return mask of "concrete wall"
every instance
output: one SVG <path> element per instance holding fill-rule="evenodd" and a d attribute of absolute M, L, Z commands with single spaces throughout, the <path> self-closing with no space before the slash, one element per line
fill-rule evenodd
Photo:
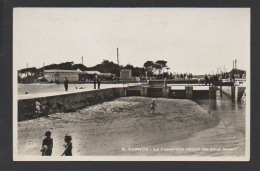
<path fill-rule="evenodd" d="M 170 89 L 169 98 L 180 99 L 185 99 L 186 97 L 186 91 L 184 90 L 171 90 Z"/>
<path fill-rule="evenodd" d="M 240 102 L 244 93 L 246 89 L 246 87 L 237 87 L 235 90 L 236 98 L 235 96 L 236 100 Z"/>
<path fill-rule="evenodd" d="M 241 99 L 246 89 L 246 87 L 244 86 L 223 86 L 222 89 L 223 93 L 225 94 L 234 100 L 241 101 Z"/>
<path fill-rule="evenodd" d="M 41 117 L 35 113 L 36 109 L 36 101 L 38 101 L 42 103 L 47 102 L 50 108 L 50 112 L 48 113 L 67 112 L 71 112 L 75 111 L 79 109 L 82 109 L 88 106 L 97 104 L 103 102 L 113 100 L 117 98 L 126 96 L 126 88 L 112 88 L 108 89 L 105 89 L 90 91 L 75 93 L 68 94 L 55 96 L 51 96 L 38 98 L 28 99 L 18 100 L 18 121 L 26 120 Z"/>
<path fill-rule="evenodd" d="M 193 99 L 193 86 L 185 86 L 186 98 L 189 99 Z"/>
<path fill-rule="evenodd" d="M 168 98 L 169 96 L 169 95 L 171 88 L 170 86 L 165 86 L 167 87 L 163 86 L 142 86 L 141 89 L 141 96 L 146 97 L 161 97 Z"/>

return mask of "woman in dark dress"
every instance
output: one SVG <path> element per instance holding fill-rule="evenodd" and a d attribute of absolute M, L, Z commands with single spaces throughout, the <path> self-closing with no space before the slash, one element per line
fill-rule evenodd
<path fill-rule="evenodd" d="M 66 76 L 64 82 L 65 91 L 68 91 L 68 87 L 69 81 Z"/>
<path fill-rule="evenodd" d="M 68 156 L 72 156 L 72 145 L 71 140 L 72 140 L 71 136 L 67 135 L 66 134 L 64 141 L 65 139 L 66 144 L 64 145 L 65 149 L 65 150 L 62 155 L 63 157 L 63 155 Z"/>
<path fill-rule="evenodd" d="M 53 144 L 53 139 L 49 137 L 51 137 L 51 132 L 49 131 L 48 130 L 45 134 L 46 138 L 43 139 L 41 151 L 42 152 L 42 156 L 51 156 L 52 152 Z"/>

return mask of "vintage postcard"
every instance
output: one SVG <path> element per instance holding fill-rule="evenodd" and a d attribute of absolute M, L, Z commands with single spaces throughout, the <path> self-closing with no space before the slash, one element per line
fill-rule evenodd
<path fill-rule="evenodd" d="M 13 8 L 13 161 L 19 161 L 250 161 L 250 8 Z"/>

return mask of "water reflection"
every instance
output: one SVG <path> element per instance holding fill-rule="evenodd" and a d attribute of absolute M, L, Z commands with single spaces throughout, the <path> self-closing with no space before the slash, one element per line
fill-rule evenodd
<path fill-rule="evenodd" d="M 220 113 L 237 112 L 241 112 L 245 110 L 245 107 L 246 105 L 242 103 L 237 101 L 233 101 L 227 96 L 223 94 L 221 98 L 220 95 L 220 94 L 218 91 L 217 94 L 216 100 L 212 99 L 207 99 L 197 100 L 193 100 L 205 109 L 211 113 Z"/>
<path fill-rule="evenodd" d="M 246 105 L 239 102 L 233 101 L 224 94 L 221 98 L 219 92 L 217 92 L 217 100 L 196 100 L 195 102 L 202 106 L 203 108 L 207 110 L 212 114 L 218 117 L 219 121 L 218 125 L 216 127 L 212 128 L 199 132 L 195 134 L 190 138 L 177 142 L 172 143 L 171 145 L 179 147 L 193 147 L 210 148 L 215 147 L 222 149 L 219 151 L 197 151 L 195 152 L 187 151 L 180 153 L 175 154 L 178 155 L 185 155 L 208 156 L 245 156 L 245 132 L 246 128 L 245 121 L 245 111 Z M 233 151 L 224 151 L 225 148 L 230 148 L 235 150 Z"/>

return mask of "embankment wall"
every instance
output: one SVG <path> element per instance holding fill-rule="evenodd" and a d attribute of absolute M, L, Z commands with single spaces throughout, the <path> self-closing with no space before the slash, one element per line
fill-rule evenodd
<path fill-rule="evenodd" d="M 59 95 L 54 96 L 40 97 L 28 99 L 24 99 L 18 100 L 18 121 L 27 120 L 37 118 L 41 116 L 37 114 L 36 113 L 36 101 L 39 101 L 41 103 L 46 103 L 50 107 L 49 114 L 53 113 L 64 112 L 71 112 L 75 111 L 79 109 L 82 109 L 88 106 L 93 105 L 107 101 L 110 101 L 120 97 L 124 97 L 126 92 L 126 88 L 107 88 L 109 89 L 105 89 L 89 91 L 74 93 Z"/>

